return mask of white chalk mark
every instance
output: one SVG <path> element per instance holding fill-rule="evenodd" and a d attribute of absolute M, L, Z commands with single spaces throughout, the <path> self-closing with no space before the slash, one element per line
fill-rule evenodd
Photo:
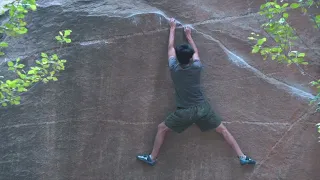
<path fill-rule="evenodd" d="M 232 124 L 236 123 L 243 124 L 255 125 L 270 126 L 290 126 L 290 123 L 273 122 L 258 122 L 242 121 L 223 121 L 223 123 L 228 124 Z"/>
<path fill-rule="evenodd" d="M 310 93 L 303 91 L 299 89 L 286 84 L 273 78 L 267 76 L 257 69 L 248 64 L 245 60 L 240 57 L 233 52 L 228 49 L 218 40 L 209 35 L 197 30 L 195 31 L 201 34 L 207 39 L 211 40 L 219 44 L 219 45 L 225 52 L 228 56 L 229 58 L 232 62 L 233 63 L 239 67 L 248 69 L 254 73 L 255 73 L 256 76 L 263 79 L 269 83 L 275 85 L 277 88 L 282 89 L 288 91 L 292 94 L 297 95 L 304 98 L 313 99 L 315 96 Z"/>
<path fill-rule="evenodd" d="M 53 121 L 34 123 L 27 123 L 11 125 L 0 127 L 0 130 L 3 129 L 18 128 L 32 126 L 48 126 L 57 124 L 62 123 L 81 122 L 93 123 L 97 123 L 101 122 L 117 124 L 124 125 L 139 125 L 137 126 L 146 125 L 155 125 L 159 122 L 149 121 L 135 122 L 119 120 L 111 120 L 113 119 L 105 120 L 93 120 L 93 118 L 89 117 L 83 117 L 81 118 L 76 120 L 72 119 L 60 121 Z M 236 123 L 253 125 L 266 126 L 272 126 L 270 125 L 279 126 L 287 126 L 291 125 L 289 123 L 273 122 L 260 122 L 240 121 L 231 121 L 233 122 L 227 121 L 223 121 L 223 123 L 227 124 L 231 124 Z"/>
<path fill-rule="evenodd" d="M 202 24 L 216 22 L 223 20 L 233 20 L 241 17 L 229 17 L 228 18 L 213 20 L 209 20 L 198 23 L 190 24 L 185 24 L 180 21 L 176 19 L 177 24 L 183 26 L 181 27 L 185 27 L 187 26 L 199 33 L 203 35 L 206 39 L 216 42 L 225 52 L 228 56 L 232 63 L 233 63 L 239 67 L 244 68 L 245 68 L 251 71 L 258 77 L 263 79 L 269 83 L 274 85 L 278 88 L 286 91 L 293 95 L 300 96 L 298 97 L 306 98 L 309 100 L 314 98 L 315 96 L 308 92 L 306 92 L 297 88 L 284 83 L 273 78 L 267 76 L 257 69 L 248 64 L 245 60 L 227 48 L 218 40 L 209 35 L 202 32 L 194 28 L 193 25 L 197 25 Z M 155 11 L 157 12 L 141 13 L 135 13 L 125 17 L 127 18 L 132 17 L 137 15 L 150 14 L 156 14 L 164 17 L 168 22 L 170 19 L 166 14 L 161 11 Z M 258 13 L 254 13 L 244 16 L 240 16 L 243 17 L 255 16 Z"/>
<path fill-rule="evenodd" d="M 129 121 L 129 122 L 121 120 L 99 120 L 93 121 L 92 118 L 86 117 L 76 120 L 72 120 L 56 121 L 43 122 L 35 123 L 25 123 L 21 124 L 11 125 L 0 127 L 0 131 L 1 129 L 18 128 L 32 126 L 43 126 L 52 125 L 60 123 L 81 122 L 91 122 L 89 123 L 98 122 L 102 122 L 113 123 L 123 125 L 145 125 L 156 124 L 156 122 L 149 121 L 145 122 L 133 122 Z"/>
<path fill-rule="evenodd" d="M 97 44 L 101 44 L 102 43 L 106 44 L 109 42 L 105 40 L 93 40 L 91 41 L 87 41 L 78 43 L 81 44 L 79 45 L 85 46 Z"/>
<path fill-rule="evenodd" d="M 21 161 L 18 160 L 14 160 L 10 161 L 0 161 L 0 164 L 4 164 L 13 163 L 17 163 Z"/>
<path fill-rule="evenodd" d="M 53 6 L 61 6 L 62 4 L 58 2 L 49 2 L 51 1 L 47 2 L 44 4 L 38 4 L 37 2 L 37 7 L 44 8 L 50 7 Z"/>

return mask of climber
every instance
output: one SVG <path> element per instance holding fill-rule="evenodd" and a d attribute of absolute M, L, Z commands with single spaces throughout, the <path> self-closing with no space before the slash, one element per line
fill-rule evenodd
<path fill-rule="evenodd" d="M 174 18 L 170 18 L 170 30 L 168 50 L 168 62 L 172 80 L 174 82 L 176 94 L 176 103 L 177 109 L 166 118 L 166 120 L 158 125 L 158 129 L 151 154 L 146 154 L 138 155 L 136 158 L 150 165 L 155 165 L 159 152 L 160 148 L 163 143 L 165 136 L 168 131 L 173 131 L 180 133 L 193 124 L 196 124 L 202 132 L 213 129 L 224 137 L 227 142 L 235 151 L 239 159 L 241 165 L 251 164 L 255 164 L 255 161 L 243 153 L 235 139 L 223 124 L 222 124 L 219 116 L 215 114 L 207 100 L 205 98 L 200 87 L 200 74 L 203 66 L 200 60 L 198 50 L 191 36 L 191 29 L 188 27 L 185 28 L 186 37 L 189 43 L 180 45 L 174 48 L 174 41 L 176 22 Z"/>

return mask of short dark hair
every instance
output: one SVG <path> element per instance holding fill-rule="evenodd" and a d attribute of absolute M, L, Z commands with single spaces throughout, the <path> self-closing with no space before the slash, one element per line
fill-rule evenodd
<path fill-rule="evenodd" d="M 194 51 L 192 47 L 188 44 L 183 44 L 176 46 L 175 50 L 178 62 L 181 64 L 189 64 L 190 60 L 192 57 L 194 53 Z"/>

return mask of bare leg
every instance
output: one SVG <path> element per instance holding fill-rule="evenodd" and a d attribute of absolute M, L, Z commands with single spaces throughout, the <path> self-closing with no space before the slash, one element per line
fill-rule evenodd
<path fill-rule="evenodd" d="M 153 149 L 151 155 L 153 160 L 156 159 L 159 153 L 161 147 L 164 141 L 165 136 L 168 131 L 170 130 L 164 123 L 163 121 L 162 123 L 158 125 L 158 129 L 155 139 Z"/>
<path fill-rule="evenodd" d="M 244 155 L 238 144 L 232 135 L 222 123 L 221 125 L 219 125 L 216 129 L 217 132 L 223 135 L 224 138 L 230 146 L 231 146 L 238 156 L 239 157 L 244 156 Z"/>

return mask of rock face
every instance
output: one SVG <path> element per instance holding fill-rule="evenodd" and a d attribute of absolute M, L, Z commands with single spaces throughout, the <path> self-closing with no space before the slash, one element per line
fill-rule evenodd
<path fill-rule="evenodd" d="M 133 0 L 103 1 L 77 0 L 40 0 L 38 11 L 28 14 L 29 34 L 17 39 L 6 38 L 12 48 L 7 51 L 7 58 L 24 57 L 24 63 L 33 63 L 40 52 L 53 53 L 58 47 L 53 38 L 59 30 L 72 29 L 73 44 L 58 51 L 59 55 L 68 60 L 66 69 L 60 76 L 58 81 L 44 85 L 40 83 L 23 96 L 23 103 L 18 106 L 0 109 L 0 180 L 88 180 L 113 180 L 190 179 L 248 180 L 295 179 L 312 180 L 319 179 L 319 164 L 320 149 L 314 124 L 319 122 L 320 118 L 308 104 L 315 93 L 307 84 L 313 80 L 310 76 L 319 78 L 319 67 L 316 62 L 319 56 L 320 34 L 312 29 L 308 21 L 293 12 L 292 21 L 304 41 L 301 47 L 308 48 L 310 61 L 314 66 L 300 69 L 296 66 L 289 67 L 270 61 L 263 61 L 261 57 L 250 53 L 251 44 L 246 40 L 251 32 L 263 33 L 259 26 L 262 20 L 257 13 L 262 0 L 251 1 L 237 0 L 226 1 L 216 0 L 137 1 Z M 194 28 L 193 36 L 198 46 L 205 69 L 203 76 L 203 86 L 210 103 L 223 118 L 225 124 L 238 141 L 244 152 L 257 160 L 258 164 L 253 168 L 240 166 L 235 154 L 223 139 L 214 132 L 201 133 L 198 128 L 192 127 L 181 134 L 172 133 L 168 135 L 156 166 L 151 168 L 135 160 L 135 154 L 151 151 L 157 124 L 163 121 L 167 114 L 174 110 L 174 91 L 167 65 L 168 22 L 167 18 L 172 16 L 184 24 L 191 24 Z M 182 28 L 178 28 L 176 34 L 176 44 L 185 42 Z M 1 61 L 1 74 L 5 71 L 5 57 Z M 309 75 L 302 75 L 302 71 Z"/>

